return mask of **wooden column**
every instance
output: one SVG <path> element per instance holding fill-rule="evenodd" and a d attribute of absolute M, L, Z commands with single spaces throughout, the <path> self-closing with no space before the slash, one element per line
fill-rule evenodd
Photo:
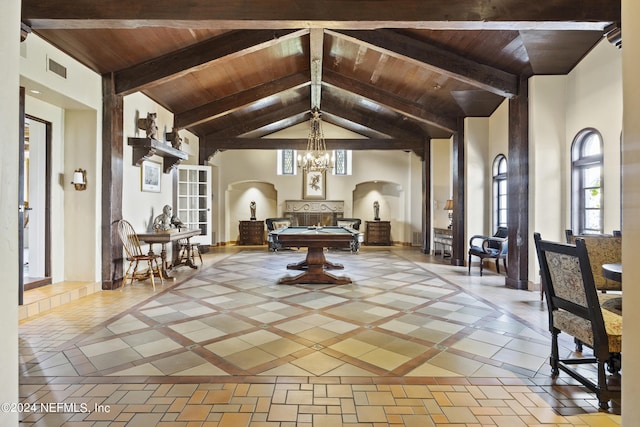
<path fill-rule="evenodd" d="M 508 260 L 508 274 L 505 281 L 506 286 L 518 289 L 528 289 L 529 195 L 529 144 L 528 77 L 520 76 L 518 96 L 509 100 L 509 134 L 507 163 L 508 169 L 507 191 L 508 203 L 507 220 L 509 231 Z"/>
<path fill-rule="evenodd" d="M 465 264 L 466 254 L 464 250 L 465 246 L 465 227 L 464 223 L 465 203 L 465 176 L 464 125 L 464 118 L 458 118 L 457 129 L 453 136 L 452 164 L 453 174 L 453 225 L 452 229 L 453 239 L 453 253 L 451 259 L 451 265 L 461 266 Z"/>
<path fill-rule="evenodd" d="M 431 183 L 431 137 L 425 137 L 422 161 L 422 243 L 422 252 L 426 254 L 430 254 L 430 238 L 432 226 L 431 221 L 432 202 Z"/>
<path fill-rule="evenodd" d="M 117 234 L 117 223 L 122 217 L 123 162 L 123 96 L 115 93 L 115 85 L 112 73 L 102 75 L 103 103 L 102 144 L 102 249 L 102 289 L 107 290 L 116 289 L 122 285 L 123 271 L 123 249 L 122 244 Z"/>

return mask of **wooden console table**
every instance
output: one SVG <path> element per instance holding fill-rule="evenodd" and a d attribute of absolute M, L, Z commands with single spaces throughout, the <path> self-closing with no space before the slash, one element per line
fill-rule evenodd
<path fill-rule="evenodd" d="M 390 221 L 366 221 L 365 240 L 365 245 L 385 245 L 389 246 L 392 245 L 390 231 Z"/>
<path fill-rule="evenodd" d="M 453 238 L 451 229 L 435 228 L 433 230 L 433 254 L 436 255 L 437 253 L 437 246 L 440 245 L 441 247 L 441 254 L 443 258 L 448 255 L 451 256 L 453 248 L 452 243 Z M 448 247 L 449 253 L 447 254 L 446 250 Z"/>

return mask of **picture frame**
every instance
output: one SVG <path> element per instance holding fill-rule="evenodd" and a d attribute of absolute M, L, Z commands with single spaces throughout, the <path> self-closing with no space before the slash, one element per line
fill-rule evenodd
<path fill-rule="evenodd" d="M 161 192 L 161 182 L 162 172 L 160 164 L 152 161 L 143 161 L 141 169 L 141 190 L 145 192 Z"/>
<path fill-rule="evenodd" d="M 326 173 L 323 171 L 309 171 L 303 170 L 303 199 L 308 200 L 326 200 Z"/>

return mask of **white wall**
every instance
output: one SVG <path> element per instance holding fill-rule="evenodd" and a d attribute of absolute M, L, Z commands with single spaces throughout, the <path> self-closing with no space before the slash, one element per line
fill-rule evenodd
<path fill-rule="evenodd" d="M 36 34 L 30 34 L 20 46 L 20 84 L 26 87 L 26 113 L 51 123 L 52 139 L 50 156 L 51 160 L 51 262 L 52 283 L 68 280 L 100 281 L 100 222 L 101 208 L 99 195 L 101 187 L 100 173 L 101 157 L 101 116 L 102 100 L 100 76 L 41 39 Z M 88 176 L 88 189 L 78 193 L 70 183 L 73 171 L 77 168 L 86 168 Z M 67 68 L 67 79 L 46 70 L 49 57 Z M 41 93 L 32 93 L 36 89 Z"/>
<path fill-rule="evenodd" d="M 95 151 L 98 119 L 95 110 L 65 110 L 63 182 L 64 196 L 64 252 L 65 280 L 78 281 L 91 279 L 98 282 L 101 276 L 100 267 L 101 263 L 99 250 L 87 250 L 87 248 L 99 248 L 101 240 L 100 230 L 101 202 L 101 178 L 100 163 L 101 151 Z M 78 168 L 86 169 L 87 173 L 87 190 L 77 191 L 70 182 L 74 172 Z"/>
<path fill-rule="evenodd" d="M 18 96 L 19 77 L 17 68 L 6 65 L 18 63 L 19 53 L 19 38 L 20 2 L 11 1 L 4 4 L 0 16 L 0 55 L 5 63 L 0 70 L 0 127 L 3 131 L 4 137 L 1 143 L 3 154 L 0 158 L 0 179 L 3 184 L 0 188 L 0 199 L 9 214 L 0 216 L 0 267 L 4 284 L 0 300 L 0 331 L 2 338 L 2 349 L 0 353 L 0 376 L 2 383 L 0 390 L 0 402 L 18 403 L 18 285 L 18 215 L 18 187 L 17 183 L 18 169 L 18 145 L 15 141 L 19 141 L 18 114 L 19 107 Z M 7 426 L 18 425 L 18 413 L 0 411 L 0 425 Z"/>
<path fill-rule="evenodd" d="M 490 141 L 490 120 L 486 118 L 466 118 L 465 123 L 465 176 L 466 180 L 465 185 L 465 227 L 467 235 L 464 239 L 466 243 L 471 236 L 476 234 L 489 235 L 491 218 L 490 214 L 491 166 L 488 160 L 488 152 Z"/>
<path fill-rule="evenodd" d="M 575 68 L 568 76 L 567 82 L 566 99 L 567 110 L 566 115 L 566 152 L 570 153 L 571 144 L 578 133 L 588 127 L 593 127 L 601 133 L 603 140 L 604 175 L 603 180 L 604 231 L 608 233 L 620 229 L 620 142 L 622 126 L 622 52 L 604 38 Z M 570 191 L 567 196 L 567 227 L 570 228 Z M 570 181 L 570 168 L 565 173 Z"/>
<path fill-rule="evenodd" d="M 640 19 L 640 3 L 636 0 L 622 0 L 623 47 L 622 51 L 624 96 L 623 100 L 624 110 L 623 121 L 624 125 L 623 150 L 623 186 L 624 190 L 623 207 L 623 257 L 624 281 L 633 286 L 625 286 L 623 302 L 623 316 L 624 330 L 623 351 L 624 355 L 622 369 L 624 373 L 623 392 L 622 423 L 623 427 L 634 427 L 640 424 L 640 406 L 634 403 L 640 392 L 640 365 L 637 358 L 640 353 L 640 333 L 634 326 L 640 324 L 640 312 L 637 308 L 640 297 L 640 287 L 634 285 L 640 281 L 640 265 L 637 254 L 637 243 L 640 238 L 640 217 L 639 212 L 640 200 L 640 126 L 640 58 L 637 54 L 640 50 L 640 29 L 635 25 Z"/>
<path fill-rule="evenodd" d="M 529 230 L 530 234 L 529 247 L 529 280 L 536 283 L 540 281 L 538 274 L 539 270 L 534 241 L 532 237 L 534 232 L 539 232 L 546 240 L 564 241 L 564 230 L 567 228 L 563 212 L 570 207 L 566 204 L 566 194 L 570 192 L 570 184 L 565 173 L 571 158 L 567 158 L 565 134 L 566 124 L 565 117 L 567 76 L 534 76 L 529 81 L 529 111 L 530 115 L 529 142 L 530 205 Z"/>
<path fill-rule="evenodd" d="M 421 230 L 421 200 L 422 196 L 421 179 L 421 162 L 415 154 L 401 151 L 353 151 L 353 176 L 337 176 L 329 174 L 327 178 L 326 200 L 345 200 L 345 217 L 359 217 L 364 221 L 373 219 L 373 208 L 365 206 L 366 202 L 358 209 L 352 204 L 357 184 L 380 182 L 379 189 L 382 219 L 391 220 L 392 238 L 397 242 L 410 243 L 412 229 Z M 263 217 L 258 211 L 258 219 L 282 215 L 284 200 L 302 200 L 302 175 L 288 176 L 276 176 L 276 150 L 229 150 L 216 155 L 208 161 L 214 166 L 214 225 L 218 242 L 232 242 L 236 241 L 238 220 L 248 219 L 248 208 L 241 203 L 237 211 L 226 204 L 231 200 L 227 195 L 239 183 L 251 182 L 272 185 L 277 193 L 277 212 L 265 212 Z M 309 129 L 307 122 L 270 135 L 276 138 L 308 138 Z M 353 138 L 361 136 L 327 123 L 323 123 L 324 138 Z M 402 198 L 385 197 L 384 201 L 389 203 L 386 208 L 383 203 L 383 196 L 389 183 L 400 188 L 403 193 Z M 226 211 L 228 216 L 216 221 L 215 216 L 223 217 Z M 260 210 L 260 201 L 256 201 Z M 266 199 L 262 203 L 270 203 Z"/>
<path fill-rule="evenodd" d="M 173 115 L 167 110 L 157 104 L 142 93 L 135 93 L 124 98 L 123 111 L 123 136 L 124 140 L 123 159 L 123 173 L 122 212 L 123 218 L 130 222 L 137 232 L 152 231 L 153 219 L 162 213 L 162 209 L 166 204 L 173 206 L 173 181 L 176 171 L 161 174 L 160 192 L 143 192 L 141 188 L 141 167 L 133 164 L 133 148 L 128 143 L 128 137 L 146 137 L 146 132 L 137 128 L 137 119 L 146 117 L 148 113 L 157 113 L 156 123 L 158 127 L 158 138 L 164 138 L 164 132 L 172 130 Z M 163 158 L 159 156 L 154 156 L 147 161 L 159 163 L 162 169 Z"/>
<path fill-rule="evenodd" d="M 444 210 L 446 201 L 453 198 L 452 185 L 452 141 L 449 139 L 438 139 L 431 142 L 431 149 L 432 165 L 431 172 L 432 194 L 432 221 L 433 227 L 442 228 L 447 228 L 449 224 L 448 212 Z"/>

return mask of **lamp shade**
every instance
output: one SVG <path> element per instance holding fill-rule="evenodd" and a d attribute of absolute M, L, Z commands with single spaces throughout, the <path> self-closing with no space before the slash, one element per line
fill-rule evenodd
<path fill-rule="evenodd" d="M 75 171 L 73 175 L 73 179 L 72 184 L 86 184 L 84 177 L 84 175 L 82 171 Z"/>
<path fill-rule="evenodd" d="M 449 210 L 449 211 L 453 210 L 453 201 L 452 199 L 448 199 L 445 204 L 444 209 L 445 210 Z"/>

